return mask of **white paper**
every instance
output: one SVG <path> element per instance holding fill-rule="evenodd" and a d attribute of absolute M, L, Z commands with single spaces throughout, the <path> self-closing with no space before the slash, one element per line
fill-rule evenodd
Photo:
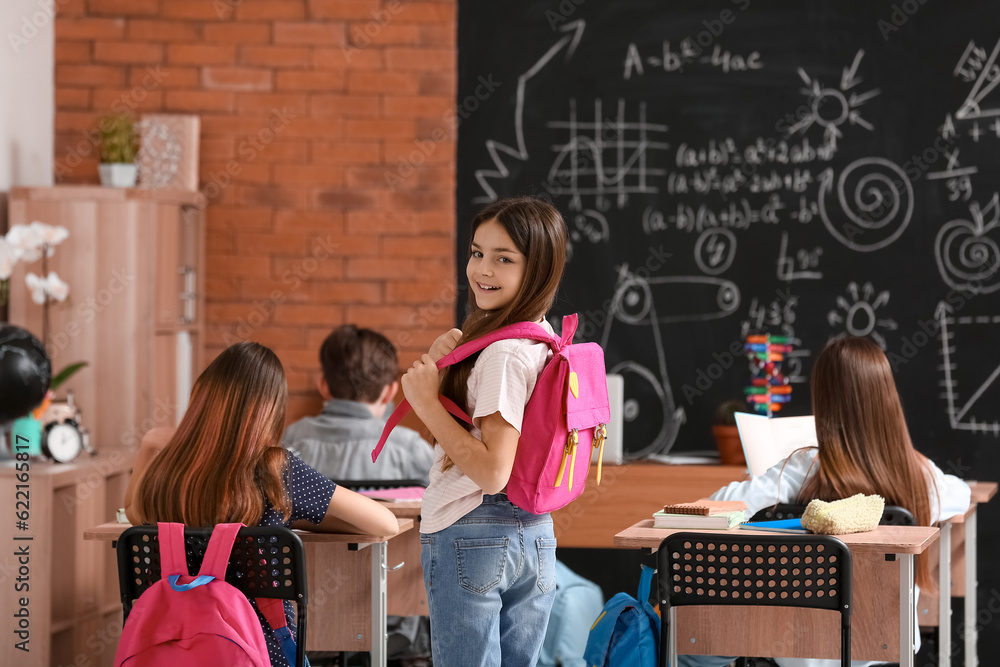
<path fill-rule="evenodd" d="M 754 477 L 760 476 L 773 466 L 786 458 L 797 449 L 817 445 L 814 417 L 810 415 L 798 417 L 769 418 L 763 415 L 748 413 L 736 413 L 735 416 L 744 454 L 749 470 Z"/>

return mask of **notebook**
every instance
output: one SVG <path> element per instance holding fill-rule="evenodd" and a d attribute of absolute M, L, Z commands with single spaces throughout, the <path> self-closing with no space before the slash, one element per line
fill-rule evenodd
<path fill-rule="evenodd" d="M 724 530 L 733 528 L 746 520 L 746 511 L 738 510 L 707 516 L 703 515 L 666 513 L 661 510 L 653 514 L 653 526 L 657 528 L 719 529 Z"/>
<path fill-rule="evenodd" d="M 750 473 L 755 477 L 761 476 L 770 468 L 783 460 L 799 448 L 817 445 L 814 416 L 810 416 L 770 418 L 766 416 L 748 413 L 736 413 L 735 417 L 745 456 Z"/>
<path fill-rule="evenodd" d="M 686 514 L 707 516 L 734 511 L 747 510 L 747 504 L 743 501 L 722 501 L 707 499 L 701 499 L 690 502 L 665 505 L 661 511 L 672 514 Z"/>
<path fill-rule="evenodd" d="M 743 529 L 754 530 L 760 530 L 772 532 L 801 533 L 810 533 L 807 529 L 803 528 L 801 522 L 801 518 L 789 519 L 743 523 L 740 527 Z"/>

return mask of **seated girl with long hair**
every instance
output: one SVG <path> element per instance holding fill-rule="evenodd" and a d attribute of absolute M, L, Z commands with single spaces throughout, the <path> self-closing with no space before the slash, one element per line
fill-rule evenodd
<path fill-rule="evenodd" d="M 887 505 L 897 505 L 910 511 L 919 525 L 928 526 L 966 512 L 970 503 L 970 489 L 964 481 L 943 471 L 913 447 L 889 362 L 883 352 L 871 339 L 848 337 L 831 341 L 817 357 L 811 373 L 810 384 L 818 447 L 801 448 L 757 478 L 729 484 L 712 495 L 713 500 L 745 500 L 748 516 L 779 503 L 806 504 L 814 499 L 831 501 L 859 494 L 883 496 Z M 718 667 L 729 664 L 731 657 L 679 655 L 679 667 Z M 774 658 L 781 667 L 837 667 L 841 661 Z M 917 596 L 921 587 L 932 591 L 935 587 L 926 560 L 918 557 L 916 568 Z M 864 661 L 852 661 L 852 667 L 876 664 Z"/>
<path fill-rule="evenodd" d="M 237 522 L 252 526 L 290 526 L 318 532 L 348 532 L 391 537 L 399 531 L 393 513 L 377 502 L 336 485 L 281 447 L 287 400 L 287 383 L 282 365 L 272 350 L 251 341 L 227 347 L 196 380 L 188 407 L 177 429 L 155 429 L 143 438 L 125 497 L 126 516 L 134 523 L 179 522 L 189 526 L 207 527 L 218 523 Z M 288 665 L 271 630 L 258 611 L 273 666 Z M 286 600 L 285 609 L 289 627 L 295 635 L 292 606 Z"/>

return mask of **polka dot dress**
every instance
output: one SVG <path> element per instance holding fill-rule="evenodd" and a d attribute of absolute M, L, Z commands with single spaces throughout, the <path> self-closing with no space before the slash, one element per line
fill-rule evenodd
<path fill-rule="evenodd" d="M 324 518 L 336 486 L 333 482 L 328 479 L 293 455 L 289 453 L 286 486 L 291 502 L 292 509 L 291 518 L 286 521 L 267 501 L 259 526 L 289 526 L 293 521 L 304 520 L 317 524 Z M 270 626 L 257 609 L 255 601 L 251 600 L 263 628 L 272 667 L 290 667 Z M 297 638 L 297 629 L 294 623 L 294 607 L 290 601 L 284 601 L 285 616 L 292 635 Z"/>

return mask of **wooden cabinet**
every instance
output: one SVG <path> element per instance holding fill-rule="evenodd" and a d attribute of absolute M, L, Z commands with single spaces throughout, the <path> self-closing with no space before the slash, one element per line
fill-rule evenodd
<path fill-rule="evenodd" d="M 11 510 L 0 522 L 0 583 L 0 616 L 4 619 L 5 641 L 0 642 L 0 665 L 27 667 L 72 666 L 111 667 L 122 627 L 122 610 L 118 591 L 116 559 L 108 544 L 82 540 L 84 530 L 115 518 L 115 510 L 121 506 L 135 454 L 120 447 L 62 465 L 32 460 L 27 471 L 18 471 L 13 461 L 0 461 L 0 502 Z M 15 522 L 14 509 L 18 491 L 27 495 L 30 508 L 22 528 Z"/>
<path fill-rule="evenodd" d="M 67 228 L 69 236 L 48 260 L 48 271 L 54 271 L 70 286 L 68 301 L 49 305 L 50 325 L 47 344 L 55 371 L 74 361 L 85 360 L 90 364 L 64 386 L 73 390 L 94 444 L 101 447 L 135 446 L 150 427 L 175 425 L 185 409 L 191 384 L 203 366 L 204 212 L 195 205 L 195 193 L 172 190 L 123 189 L 88 186 L 67 186 L 46 188 L 12 188 L 9 197 L 9 225 L 39 221 Z M 42 307 L 31 301 L 23 281 L 27 271 L 42 274 L 41 261 L 17 265 L 11 279 L 10 320 L 42 337 Z"/>

